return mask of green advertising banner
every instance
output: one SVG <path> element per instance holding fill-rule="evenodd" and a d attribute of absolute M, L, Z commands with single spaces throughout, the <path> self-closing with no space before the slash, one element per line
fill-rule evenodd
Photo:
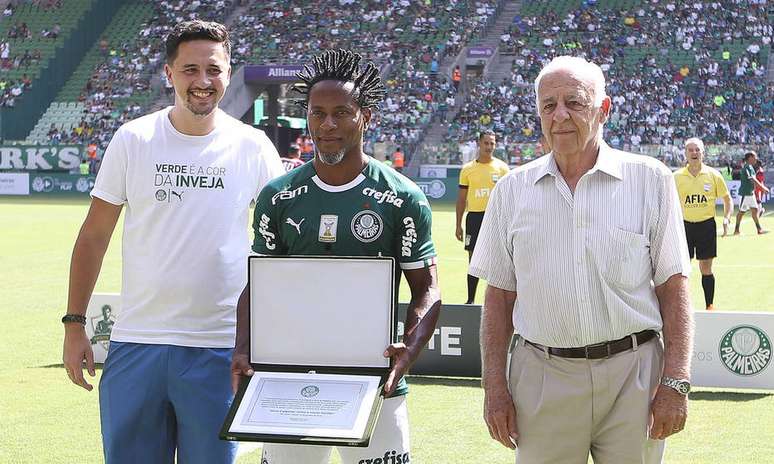
<path fill-rule="evenodd" d="M 84 150 L 83 146 L 63 145 L 50 146 L 40 145 L 30 146 L 18 145 L 0 147 L 0 170 L 31 171 L 62 171 L 66 172 L 78 168 L 82 158 Z"/>
<path fill-rule="evenodd" d="M 412 179 L 420 188 L 425 194 L 430 202 L 453 202 L 457 200 L 458 177 L 454 177 L 452 178 L 418 178 Z"/>
<path fill-rule="evenodd" d="M 481 377 L 481 368 L 479 337 L 479 331 L 481 312 L 481 305 L 443 305 L 434 334 L 409 372 L 416 375 L 454 376 L 463 377 Z M 397 335 L 402 336 L 404 330 L 403 323 L 405 319 L 407 304 L 401 303 L 398 310 L 398 320 Z"/>
<path fill-rule="evenodd" d="M 78 175 L 47 173 L 29 173 L 29 180 L 30 184 L 29 193 L 31 195 L 88 195 L 93 187 L 96 176 L 90 175 Z"/>

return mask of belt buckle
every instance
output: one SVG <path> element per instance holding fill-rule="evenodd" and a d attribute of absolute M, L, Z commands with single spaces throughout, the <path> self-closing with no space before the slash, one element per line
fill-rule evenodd
<path fill-rule="evenodd" d="M 586 358 L 586 359 L 590 359 L 589 354 L 589 349 L 592 349 L 600 347 L 606 347 L 606 353 L 605 358 L 610 358 L 611 354 L 610 342 L 602 342 L 600 343 L 588 345 L 584 347 L 584 354 Z"/>

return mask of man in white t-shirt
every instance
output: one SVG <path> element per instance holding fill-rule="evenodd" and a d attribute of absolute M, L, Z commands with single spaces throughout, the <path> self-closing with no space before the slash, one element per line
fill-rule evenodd
<path fill-rule="evenodd" d="M 218 440 L 218 432 L 232 398 L 229 377 L 236 322 L 235 308 L 240 291 L 246 284 L 245 260 L 249 252 L 247 225 L 249 205 L 266 182 L 284 173 L 276 150 L 265 134 L 225 114 L 217 107 L 230 81 L 230 39 L 224 26 L 214 22 L 188 21 L 176 25 L 166 40 L 166 74 L 175 91 L 175 106 L 136 119 L 119 128 L 107 149 L 93 189 L 91 207 L 76 241 L 72 257 L 63 354 L 64 366 L 72 382 L 90 391 L 92 387 L 83 377 L 82 366 L 84 359 L 90 375 L 95 376 L 92 348 L 84 330 L 86 308 L 111 236 L 122 208 L 126 204 L 122 249 L 123 273 L 121 310 L 112 329 L 110 348 L 100 382 L 100 410 L 105 462 L 110 463 L 168 463 L 177 462 L 198 463 L 232 463 L 236 445 Z"/>

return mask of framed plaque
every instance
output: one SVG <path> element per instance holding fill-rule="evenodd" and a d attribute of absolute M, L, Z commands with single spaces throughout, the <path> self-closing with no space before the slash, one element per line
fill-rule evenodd
<path fill-rule="evenodd" d="M 248 261 L 248 278 L 250 309 L 250 362 L 256 374 L 243 380 L 221 431 L 221 438 L 228 440 L 347 446 L 367 446 L 382 404 L 382 387 L 391 366 L 391 360 L 382 354 L 393 338 L 396 299 L 394 258 L 380 257 L 339 257 L 251 256 Z"/>

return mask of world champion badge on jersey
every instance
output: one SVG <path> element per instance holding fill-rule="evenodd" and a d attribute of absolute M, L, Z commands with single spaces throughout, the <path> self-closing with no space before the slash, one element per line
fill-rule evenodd
<path fill-rule="evenodd" d="M 321 215 L 320 220 L 318 239 L 321 242 L 331 243 L 336 242 L 338 217 L 337 215 Z"/>
<path fill-rule="evenodd" d="M 368 243 L 372 242 L 379 238 L 383 230 L 383 222 L 380 216 L 372 210 L 365 210 L 356 214 L 353 218 L 351 224 L 351 232 L 360 242 Z"/>

